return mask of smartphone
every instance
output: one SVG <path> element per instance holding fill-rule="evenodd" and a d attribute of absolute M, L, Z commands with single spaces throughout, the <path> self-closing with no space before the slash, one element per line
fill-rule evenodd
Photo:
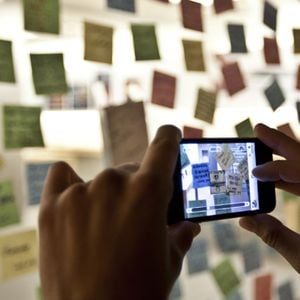
<path fill-rule="evenodd" d="M 275 207 L 275 187 L 273 182 L 260 182 L 252 175 L 252 171 L 256 166 L 272 160 L 272 150 L 256 138 L 203 138 L 201 139 L 184 139 L 181 141 L 178 159 L 174 175 L 174 189 L 173 196 L 169 205 L 168 214 L 168 223 L 173 224 L 184 220 L 188 220 L 194 222 L 199 222 L 237 217 L 271 212 Z"/>

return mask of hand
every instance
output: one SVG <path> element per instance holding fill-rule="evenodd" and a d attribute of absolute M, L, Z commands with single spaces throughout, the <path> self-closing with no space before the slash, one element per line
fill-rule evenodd
<path fill-rule="evenodd" d="M 300 192 L 300 144 L 282 133 L 259 123 L 255 129 L 256 136 L 263 142 L 274 150 L 274 153 L 281 156 L 286 159 L 266 163 L 257 167 L 253 171 L 253 175 L 262 181 L 271 181 L 275 182 L 276 187 L 284 190 L 299 196 Z M 275 249 L 291 264 L 298 273 L 300 273 L 300 235 L 289 229 L 274 217 L 267 215 L 257 215 L 252 217 L 245 217 L 240 219 L 240 225 L 244 228 L 257 234 L 262 240 Z"/>
<path fill-rule="evenodd" d="M 49 170 L 42 197 L 40 211 L 40 272 L 45 299 L 81 300 L 144 299 L 167 299 L 167 295 L 180 272 L 183 258 L 190 246 L 194 237 L 200 232 L 200 226 L 189 222 L 183 222 L 168 228 L 166 224 L 167 208 L 173 190 L 172 179 L 177 158 L 180 138 L 180 132 L 172 126 L 164 126 L 159 129 L 153 142 L 148 149 L 138 170 L 133 164 L 103 171 L 93 180 L 86 183 L 65 163 L 57 163 Z"/>

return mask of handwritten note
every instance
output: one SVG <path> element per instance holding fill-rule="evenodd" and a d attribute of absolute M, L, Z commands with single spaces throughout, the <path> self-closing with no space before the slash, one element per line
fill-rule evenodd
<path fill-rule="evenodd" d="M 131 12 L 135 12 L 135 0 L 107 0 L 107 6 L 110 8 L 126 11 Z"/>
<path fill-rule="evenodd" d="M 229 63 L 222 66 L 222 71 L 225 83 L 225 86 L 230 96 L 232 96 L 240 91 L 241 91 L 246 88 L 244 81 L 244 79 L 239 66 L 237 62 L 233 63 Z"/>
<path fill-rule="evenodd" d="M 288 281 L 286 282 L 285 282 L 280 285 L 279 284 L 278 290 L 279 300 L 293 300 L 295 299 L 294 290 L 293 292 L 292 282 Z"/>
<path fill-rule="evenodd" d="M 224 12 L 230 10 L 234 9 L 233 1 L 231 0 L 214 0 L 214 7 L 216 14 L 219 14 Z"/>
<path fill-rule="evenodd" d="M 235 195 L 240 195 L 242 192 L 242 179 L 240 174 L 234 173 L 226 173 L 226 192 Z"/>
<path fill-rule="evenodd" d="M 86 22 L 84 24 L 84 38 L 85 46 L 84 59 L 101 63 L 112 64 L 113 48 L 113 29 L 112 27 Z"/>
<path fill-rule="evenodd" d="M 235 125 L 235 129 L 238 136 L 239 137 L 254 137 L 254 130 L 251 122 L 249 118 L 248 118 Z"/>
<path fill-rule="evenodd" d="M 40 124 L 41 107 L 21 106 L 3 106 L 3 116 L 4 138 L 4 144 L 6 149 L 10 149 L 28 147 L 43 147 L 44 145 Z"/>
<path fill-rule="evenodd" d="M 193 188 L 199 188 L 203 187 L 210 186 L 210 180 L 209 169 L 209 165 L 206 163 L 202 163 L 198 164 L 193 164 L 192 167 L 193 186 Z"/>
<path fill-rule="evenodd" d="M 0 182 L 0 228 L 3 227 L 13 224 L 18 223 L 20 220 L 19 213 L 16 205 L 13 187 L 13 185 L 11 181 L 7 180 L 7 181 Z"/>
<path fill-rule="evenodd" d="M 286 124 L 283 124 L 277 127 L 277 129 L 286 135 L 292 138 L 293 139 L 297 140 L 297 139 L 294 132 L 289 123 L 284 123 Z"/>
<path fill-rule="evenodd" d="M 59 13 L 60 11 L 59 0 L 45 0 L 41 1 L 31 0 L 23 0 L 24 25 L 25 30 L 39 32 L 58 34 L 59 32 Z"/>
<path fill-rule="evenodd" d="M 18 276 L 37 271 L 37 260 L 38 254 L 36 234 L 36 230 L 30 230 L 6 236 L 0 236 L 0 266 L 2 271 L 0 275 L 2 280 L 6 280 L 14 278 Z"/>
<path fill-rule="evenodd" d="M 277 25 L 277 10 L 269 1 L 265 1 L 264 3 L 263 18 L 263 23 L 271 29 L 275 31 L 276 31 Z"/>
<path fill-rule="evenodd" d="M 231 52 L 234 53 L 247 53 L 248 51 L 247 49 L 245 36 L 244 27 L 242 24 L 228 24 L 227 28 L 228 30 L 230 40 L 231 48 Z"/>
<path fill-rule="evenodd" d="M 213 123 L 216 107 L 217 93 L 215 92 L 210 92 L 199 88 L 198 92 L 197 103 L 194 116 L 195 116 L 195 118 L 199 119 L 211 124 Z"/>
<path fill-rule="evenodd" d="M 270 86 L 265 89 L 264 92 L 265 95 L 273 111 L 274 111 L 282 105 L 285 101 L 285 97 L 281 88 L 279 85 L 278 81 L 275 79 L 274 79 Z"/>
<path fill-rule="evenodd" d="M 12 48 L 12 41 L 0 40 L 0 82 L 2 82 L 15 83 L 16 81 L 15 76 L 13 59 Z"/>
<path fill-rule="evenodd" d="M 176 92 L 176 77 L 172 76 L 156 71 L 155 71 L 153 75 L 152 93 L 151 102 L 151 103 L 156 104 L 167 107 L 172 108 L 174 107 L 175 96 Z"/>
<path fill-rule="evenodd" d="M 248 161 L 247 156 L 245 156 L 240 162 L 238 165 L 238 169 L 243 179 L 246 180 L 249 178 Z"/>
<path fill-rule="evenodd" d="M 196 128 L 188 126 L 184 126 L 183 129 L 183 137 L 186 138 L 199 138 L 203 137 L 203 130 L 201 129 Z"/>
<path fill-rule="evenodd" d="M 156 33 L 154 25 L 136 24 L 131 24 L 131 29 L 133 37 L 135 55 L 135 59 L 138 61 L 149 60 L 159 60 L 160 58 L 159 50 L 158 45 Z"/>
<path fill-rule="evenodd" d="M 222 151 L 221 151 L 216 154 L 216 158 L 219 165 L 220 165 L 221 169 L 226 171 L 235 161 L 235 158 L 232 151 L 231 150 L 228 146 L 229 145 L 225 145 L 222 147 Z"/>
<path fill-rule="evenodd" d="M 190 29 L 199 31 L 203 32 L 202 15 L 202 5 L 199 3 L 194 2 L 187 0 L 182 0 L 181 3 L 182 22 L 184 27 Z"/>
<path fill-rule="evenodd" d="M 251 241 L 246 243 L 241 246 L 241 252 L 243 260 L 245 273 L 248 273 L 261 267 L 262 261 L 261 253 L 259 247 L 258 243 L 255 241 Z"/>
<path fill-rule="evenodd" d="M 280 59 L 278 46 L 276 38 L 264 38 L 264 55 L 266 64 L 280 64 Z"/>
<path fill-rule="evenodd" d="M 214 224 L 213 228 L 215 235 L 216 240 L 219 247 L 221 251 L 226 252 L 224 253 L 235 251 L 239 249 L 238 241 L 232 224 L 228 222 L 223 222 L 219 223 L 219 222 Z"/>
<path fill-rule="evenodd" d="M 299 64 L 297 74 L 296 85 L 296 89 L 300 90 L 300 66 Z"/>
<path fill-rule="evenodd" d="M 202 72 L 206 70 L 205 64 L 204 61 L 203 49 L 202 42 L 200 41 L 189 40 L 183 39 L 185 40 L 182 40 L 184 50 L 184 54 L 186 66 L 187 71 L 198 71 Z"/>
<path fill-rule="evenodd" d="M 37 95 L 46 94 L 62 94 L 68 91 L 65 74 L 64 63 L 63 58 L 63 54 L 30 54 L 32 70 L 33 79 L 35 90 Z"/>
<path fill-rule="evenodd" d="M 197 239 L 195 240 L 194 240 L 192 245 L 190 249 L 187 254 L 187 259 L 188 273 L 191 274 L 199 273 L 208 269 L 208 252 L 207 254 L 208 248 L 207 241 L 203 239 Z"/>
<path fill-rule="evenodd" d="M 271 300 L 272 298 L 272 276 L 271 274 L 267 274 L 265 275 L 261 275 L 256 277 L 255 280 L 255 300 Z"/>

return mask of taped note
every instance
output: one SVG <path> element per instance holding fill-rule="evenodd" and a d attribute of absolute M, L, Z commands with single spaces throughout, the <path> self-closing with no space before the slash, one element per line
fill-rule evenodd
<path fill-rule="evenodd" d="M 296 299 L 295 296 L 292 285 L 292 282 L 288 281 L 286 282 L 285 282 L 280 285 L 279 284 L 278 290 L 279 300 L 292 300 Z"/>
<path fill-rule="evenodd" d="M 222 151 L 216 153 L 216 159 L 221 168 L 226 171 L 235 161 L 235 158 L 232 151 L 231 150 L 228 146 L 229 145 L 225 145 L 222 147 Z"/>
<path fill-rule="evenodd" d="M 190 29 L 199 31 L 203 32 L 202 15 L 202 5 L 199 3 L 193 2 L 189 0 L 182 0 L 181 3 L 182 22 L 184 27 Z"/>
<path fill-rule="evenodd" d="M 216 14 L 222 13 L 226 11 L 234 9 L 233 1 L 231 0 L 214 0 L 214 7 Z"/>
<path fill-rule="evenodd" d="M 213 92 L 210 92 L 199 88 L 198 92 L 196 109 L 194 114 L 195 118 L 202 120 L 211 124 L 213 123 L 214 116 L 216 108 L 217 93 Z"/>
<path fill-rule="evenodd" d="M 210 186 L 210 180 L 209 169 L 209 165 L 206 163 L 201 163 L 199 164 L 192 164 L 192 168 L 193 184 L 193 188 L 198 188 Z"/>
<path fill-rule="evenodd" d="M 280 64 L 280 59 L 279 50 L 276 38 L 264 38 L 264 56 L 266 64 Z"/>
<path fill-rule="evenodd" d="M 242 179 L 240 174 L 231 173 L 227 173 L 226 176 L 226 191 L 231 194 L 238 195 L 240 195 L 242 192 Z"/>
<path fill-rule="evenodd" d="M 236 125 L 235 124 L 235 129 L 237 133 L 238 137 L 254 137 L 254 130 L 251 122 L 249 118 L 248 118 L 244 120 Z"/>
<path fill-rule="evenodd" d="M 107 6 L 110 8 L 121 10 L 129 12 L 135 12 L 135 0 L 107 0 Z"/>
<path fill-rule="evenodd" d="M 273 111 L 274 111 L 282 105 L 285 101 L 285 97 L 281 88 L 279 85 L 279 84 L 276 79 L 274 79 L 270 86 L 265 89 L 264 92 L 265 95 Z"/>
<path fill-rule="evenodd" d="M 232 96 L 240 91 L 241 91 L 246 88 L 245 84 L 244 79 L 238 64 L 237 62 L 233 63 L 229 63 L 222 66 L 222 71 L 225 83 L 225 86 L 230 96 Z"/>
<path fill-rule="evenodd" d="M 255 278 L 255 300 L 271 300 L 272 298 L 272 276 L 271 274 L 267 274 L 265 275 L 261 275 Z"/>
<path fill-rule="evenodd" d="M 298 67 L 297 75 L 295 76 L 297 76 L 296 81 L 296 89 L 300 90 L 300 64 Z"/>
<path fill-rule="evenodd" d="M 293 29 L 294 46 L 294 53 L 299 54 L 300 52 L 300 29 Z"/>
<path fill-rule="evenodd" d="M 239 246 L 237 238 L 232 224 L 227 222 L 224 222 L 220 223 L 214 223 L 213 229 L 214 231 L 216 240 L 219 247 L 221 251 L 226 253 L 235 251 L 239 249 Z M 220 205 L 229 204 L 230 204 L 230 197 L 223 195 L 226 197 L 223 197 L 223 201 L 219 200 L 216 204 Z"/>
<path fill-rule="evenodd" d="M 247 49 L 245 36 L 244 27 L 242 24 L 228 24 L 228 27 L 227 25 L 230 40 L 231 48 L 231 52 L 234 53 L 247 53 L 248 51 Z"/>
<path fill-rule="evenodd" d="M 201 41 L 187 40 L 183 39 L 185 40 L 182 40 L 184 51 L 184 53 L 186 68 L 189 71 L 198 71 L 202 72 L 206 70 L 204 59 L 203 48 L 202 43 Z"/>
<path fill-rule="evenodd" d="M 201 129 L 196 128 L 188 126 L 184 126 L 183 129 L 183 137 L 186 138 L 199 138 L 203 137 L 203 130 Z"/>
<path fill-rule="evenodd" d="M 267 26 L 274 31 L 276 31 L 277 25 L 277 8 L 274 7 L 269 1 L 265 1 L 264 4 L 263 19 L 263 23 Z"/>
<path fill-rule="evenodd" d="M 262 263 L 262 259 L 261 254 L 258 243 L 256 241 L 252 241 L 246 243 L 241 246 L 241 251 L 244 265 L 244 269 L 246 273 L 248 273 L 254 270 L 256 270 L 260 268 Z"/>
<path fill-rule="evenodd" d="M 208 249 L 207 245 L 207 241 L 203 239 L 198 239 L 194 240 L 192 245 L 190 249 L 187 254 L 187 259 L 188 273 L 191 274 L 199 273 L 208 269 L 208 252 L 207 254 Z"/>
<path fill-rule="evenodd" d="M 14 66 L 12 50 L 12 41 L 0 40 L 0 82 L 15 83 L 16 81 L 15 77 Z"/>

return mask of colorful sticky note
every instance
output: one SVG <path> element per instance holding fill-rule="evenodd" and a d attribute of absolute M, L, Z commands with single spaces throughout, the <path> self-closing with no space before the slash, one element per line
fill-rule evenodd
<path fill-rule="evenodd" d="M 278 46 L 276 38 L 264 38 L 264 54 L 265 62 L 268 64 L 280 64 L 280 59 Z"/>
<path fill-rule="evenodd" d="M 199 119 L 212 124 L 213 123 L 214 115 L 216 107 L 217 94 L 216 92 L 212 92 L 206 91 L 202 89 L 199 89 L 198 92 L 197 103 L 195 112 L 194 116 Z"/>
<path fill-rule="evenodd" d="M 13 59 L 12 48 L 12 41 L 0 40 L 0 82 L 2 82 L 15 83 L 16 81 L 15 76 Z"/>
<path fill-rule="evenodd" d="M 232 224 L 227 222 L 215 222 L 213 228 L 215 235 L 217 243 L 221 251 L 226 252 L 224 253 L 235 251 L 239 249 L 238 241 Z"/>
<path fill-rule="evenodd" d="M 214 0 L 214 7 L 216 14 L 218 14 L 224 12 L 228 10 L 230 10 L 234 9 L 233 1 L 231 0 Z"/>
<path fill-rule="evenodd" d="M 300 90 L 300 66 L 299 64 L 297 74 L 296 85 L 296 89 Z"/>
<path fill-rule="evenodd" d="M 264 93 L 271 106 L 273 111 L 274 111 L 279 107 L 285 102 L 285 98 L 281 88 L 278 83 L 276 79 L 274 79 L 274 80 L 270 86 L 264 90 Z"/>
<path fill-rule="evenodd" d="M 272 298 L 272 276 L 271 274 L 267 274 L 265 275 L 261 275 L 255 278 L 255 288 L 254 286 L 255 292 L 255 300 L 271 300 Z"/>
<path fill-rule="evenodd" d="M 300 53 L 300 29 L 293 29 L 294 45 L 294 53 Z"/>
<path fill-rule="evenodd" d="M 156 104 L 167 107 L 172 108 L 174 107 L 175 96 L 176 90 L 176 77 L 172 76 L 156 71 L 155 71 L 153 75 L 152 93 L 151 102 L 151 103 Z"/>
<path fill-rule="evenodd" d="M 188 126 L 184 126 L 183 129 L 183 137 L 186 138 L 199 138 L 203 137 L 203 130 L 201 129 L 196 128 Z"/>
<path fill-rule="evenodd" d="M 14 278 L 18 276 L 30 273 L 37 271 L 38 259 L 38 251 L 36 234 L 36 230 L 31 230 L 9 235 L 0 237 L 0 276 L 2 280 L 6 280 Z"/>
<path fill-rule="evenodd" d="M 110 8 L 121 10 L 129 12 L 135 12 L 135 0 L 107 0 L 107 6 Z"/>
<path fill-rule="evenodd" d="M 204 271 L 208 269 L 208 255 L 207 250 L 208 252 L 207 245 L 207 241 L 203 239 L 197 239 L 195 240 L 194 240 L 192 245 L 190 249 L 187 254 L 187 262 L 188 270 L 189 274 L 192 274 Z"/>
<path fill-rule="evenodd" d="M 40 124 L 41 107 L 23 106 L 7 106 L 3 106 L 3 116 L 4 138 L 4 144 L 6 149 L 10 149 L 28 147 L 43 147 L 44 145 Z"/>
<path fill-rule="evenodd" d="M 240 284 L 240 280 L 230 260 L 226 259 L 212 269 L 212 274 L 217 284 L 221 291 L 225 296 L 229 296 L 239 285 Z"/>
<path fill-rule="evenodd" d="M 294 300 L 295 298 L 294 292 L 292 286 L 292 282 L 289 281 L 284 283 L 283 282 L 280 286 L 279 284 L 278 290 L 279 300 Z"/>
<path fill-rule="evenodd" d="M 271 29 L 275 31 L 276 31 L 277 25 L 277 10 L 269 1 L 265 1 L 264 3 L 263 18 L 263 23 Z"/>
<path fill-rule="evenodd" d="M 262 262 L 260 250 L 257 242 L 255 241 L 251 241 L 246 243 L 241 246 L 241 252 L 243 260 L 245 273 L 248 273 L 261 267 L 261 260 Z"/>
<path fill-rule="evenodd" d="M 3 227 L 17 223 L 21 222 L 20 221 L 19 213 L 16 205 L 14 193 L 13 186 L 12 182 L 7 180 L 7 181 L 0 182 L 0 228 Z"/>
<path fill-rule="evenodd" d="M 249 118 L 248 118 L 235 125 L 235 129 L 238 136 L 239 137 L 254 137 L 254 130 L 251 122 Z"/>
<path fill-rule="evenodd" d="M 33 0 L 23 0 L 24 25 L 25 30 L 31 31 L 58 34 L 59 32 L 59 0 L 45 0 L 41 1 Z"/>
<path fill-rule="evenodd" d="M 159 60 L 160 58 L 159 50 L 158 45 L 155 27 L 154 25 L 140 24 L 131 24 L 131 29 L 133 37 L 135 55 L 135 59 L 138 61 L 145 60 Z"/>
<path fill-rule="evenodd" d="M 84 59 L 87 60 L 92 61 L 109 64 L 112 64 L 113 50 L 113 28 L 109 26 L 100 25 L 88 22 L 84 22 L 84 43 L 85 41 Z"/>
<path fill-rule="evenodd" d="M 44 94 L 61 94 L 66 93 L 68 89 L 66 81 L 64 65 L 63 54 L 58 54 L 30 54 L 32 70 L 33 79 L 35 90 L 37 95 Z"/>
<path fill-rule="evenodd" d="M 228 146 L 228 145 L 225 144 L 222 148 L 222 150 L 221 151 L 216 153 L 216 159 L 222 170 L 228 170 L 231 165 L 235 162 L 235 158 L 232 151 L 231 150 Z"/>
<path fill-rule="evenodd" d="M 278 130 L 285 134 L 293 139 L 297 140 L 297 139 L 294 132 L 289 123 L 284 123 L 286 124 L 283 124 L 277 127 Z"/>
<path fill-rule="evenodd" d="M 208 164 L 209 163 L 201 163 L 197 164 L 192 164 L 192 170 L 193 184 L 193 188 L 197 188 L 210 186 L 209 166 Z"/>
<path fill-rule="evenodd" d="M 184 51 L 185 61 L 186 65 L 186 69 L 189 71 L 205 71 L 205 65 L 204 60 L 202 43 L 201 41 L 187 40 L 183 39 L 185 40 L 182 40 Z"/>
<path fill-rule="evenodd" d="M 37 300 L 43 300 L 43 293 L 41 285 L 40 287 L 39 285 L 36 289 Z"/>
<path fill-rule="evenodd" d="M 181 3 L 182 22 L 184 27 L 190 29 L 199 31 L 203 32 L 202 15 L 202 5 L 199 3 L 193 2 L 189 0 L 182 0 Z"/>
<path fill-rule="evenodd" d="M 222 66 L 222 71 L 225 83 L 225 86 L 230 96 L 232 96 L 242 90 L 246 88 L 244 81 L 244 79 L 239 66 L 237 62 L 233 63 L 229 63 Z"/>
<path fill-rule="evenodd" d="M 246 53 L 248 52 L 246 44 L 244 28 L 245 27 L 241 24 L 228 24 L 227 27 L 229 35 L 231 47 L 231 52 L 234 53 Z"/>

